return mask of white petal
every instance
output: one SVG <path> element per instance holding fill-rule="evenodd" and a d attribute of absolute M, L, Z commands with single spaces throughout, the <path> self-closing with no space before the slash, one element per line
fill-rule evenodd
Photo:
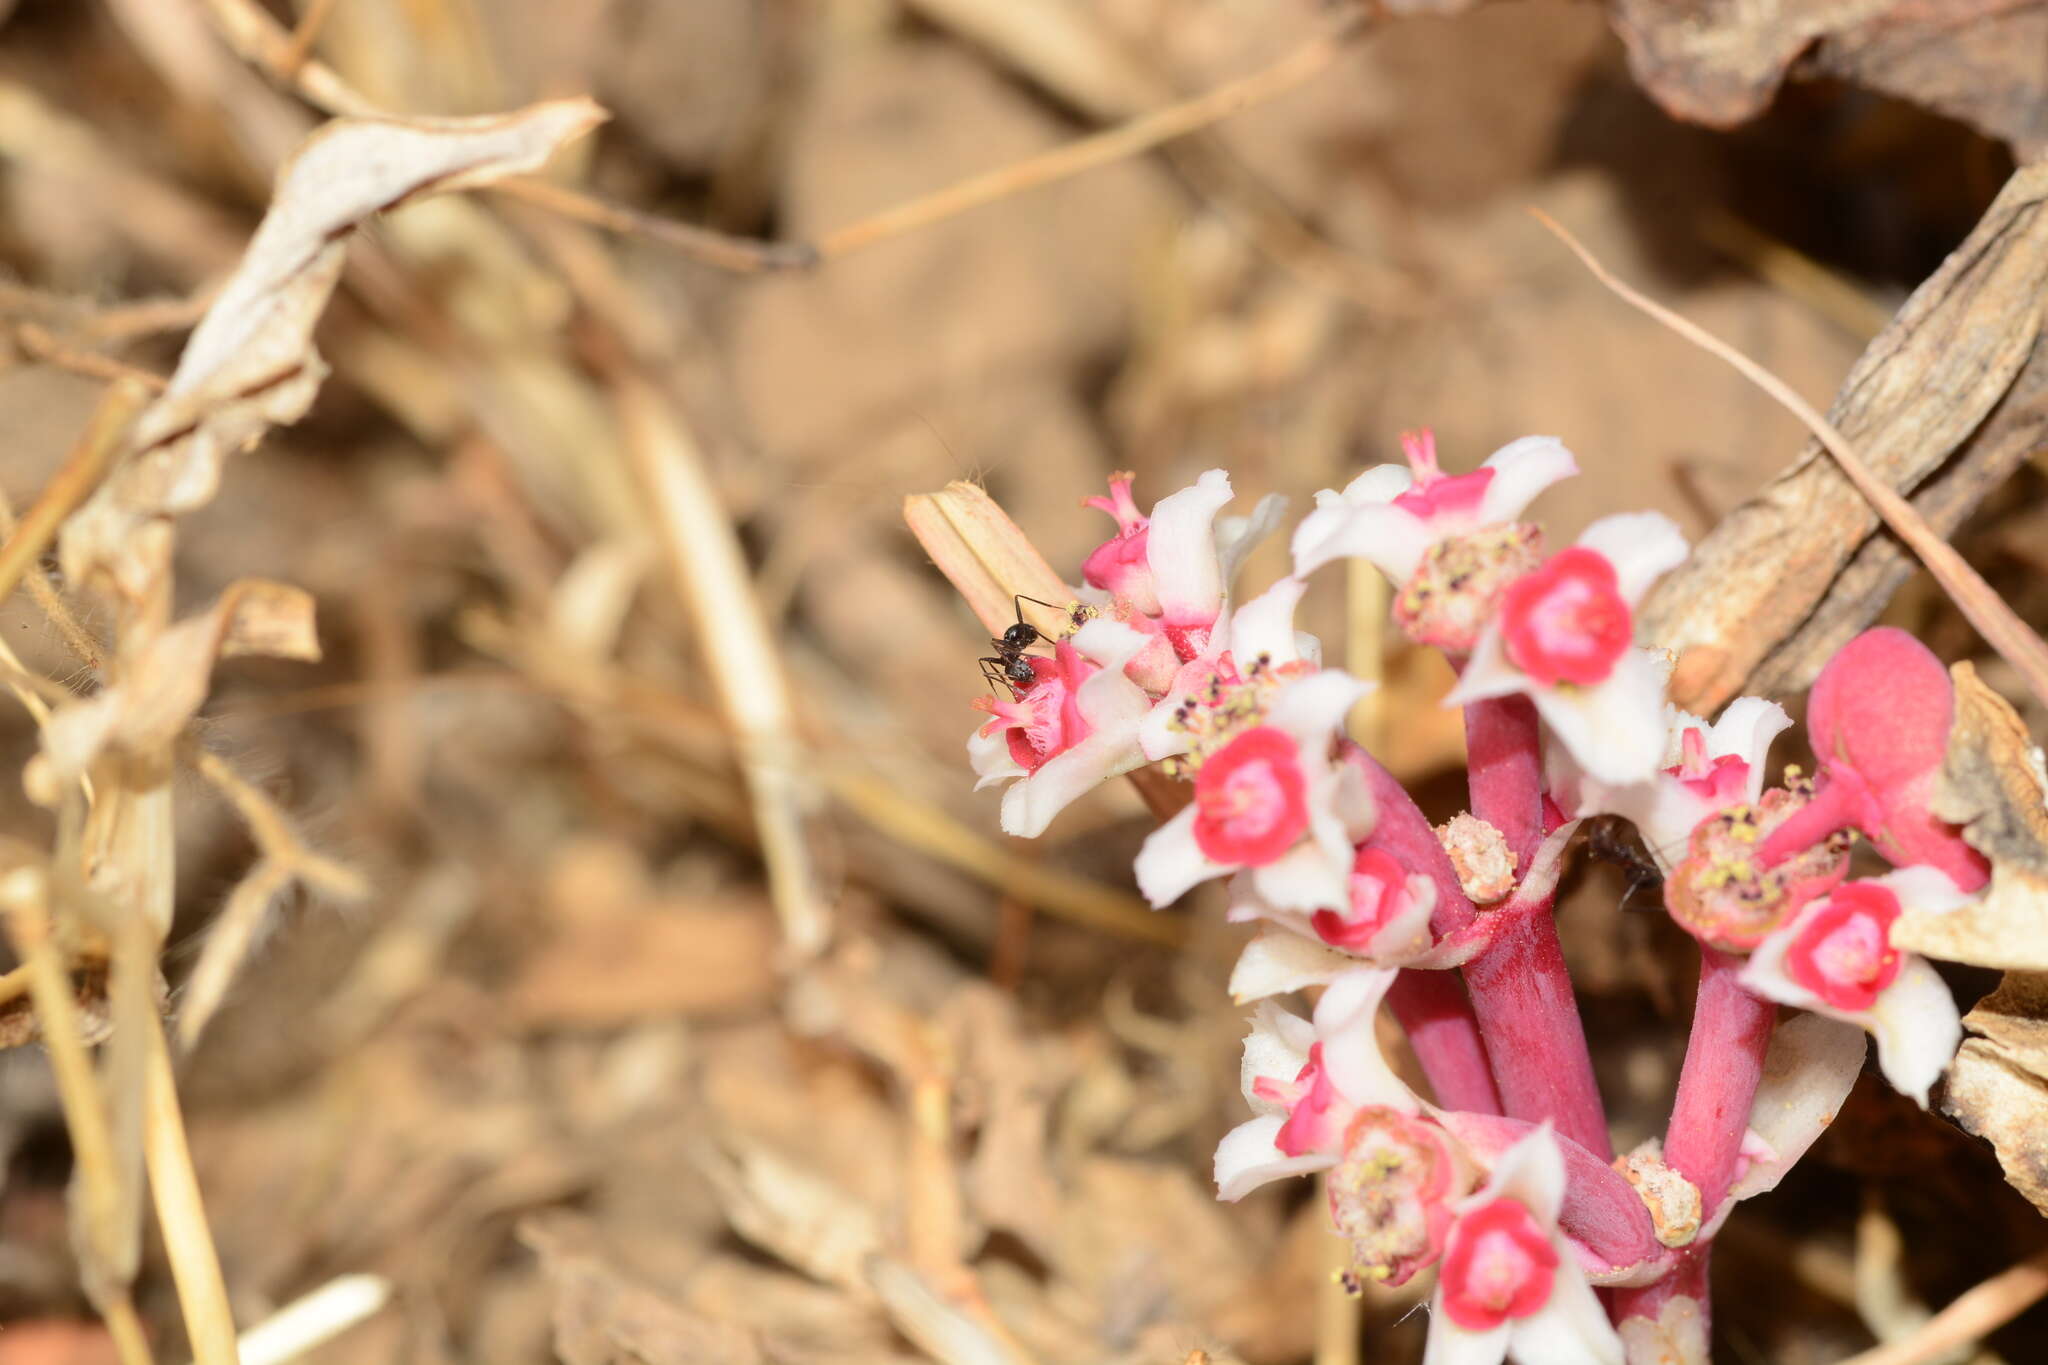
<path fill-rule="evenodd" d="M 1554 436 L 1530 436 L 1513 441 L 1490 456 L 1482 466 L 1496 471 L 1481 498 L 1475 522 L 1481 526 L 1514 521 L 1540 493 L 1553 484 L 1580 472 L 1570 451 Z"/>
<path fill-rule="evenodd" d="M 1684 561 L 1690 550 L 1676 522 L 1658 512 L 1623 513 L 1600 519 L 1588 526 L 1575 543 L 1601 553 L 1615 567 L 1620 594 L 1633 606 L 1657 578 Z"/>
<path fill-rule="evenodd" d="M 1547 1231 L 1554 1231 L 1565 1191 L 1565 1160 L 1547 1120 L 1527 1136 L 1505 1150 L 1495 1160 L 1485 1185 L 1465 1202 L 1464 1207 L 1474 1207 L 1504 1196 L 1525 1205 Z"/>
<path fill-rule="evenodd" d="M 1286 1117 L 1287 1107 L 1262 1099 L 1256 1092 L 1255 1083 L 1262 1078 L 1291 1084 L 1308 1061 L 1308 1053 L 1315 1036 L 1312 1023 L 1268 1001 L 1263 1001 L 1253 1016 L 1251 1029 L 1244 1040 L 1240 1079 L 1244 1099 L 1257 1115 Z"/>
<path fill-rule="evenodd" d="M 1330 982 L 1359 965 L 1357 959 L 1315 940 L 1284 928 L 1269 925 L 1247 944 L 1234 967 L 1229 983 L 1229 991 L 1234 1001 L 1247 1002 Z"/>
<path fill-rule="evenodd" d="M 1835 1118 L 1861 1070 L 1868 1043 L 1862 1029 L 1852 1024 L 1806 1012 L 1789 1018 L 1773 1033 L 1749 1119 L 1751 1134 L 1769 1153 L 1748 1165 L 1731 1187 L 1729 1198 L 1700 1236 L 1709 1238 L 1732 1203 L 1771 1190 Z"/>
<path fill-rule="evenodd" d="M 1292 543 L 1295 575 L 1304 576 L 1337 558 L 1358 557 L 1375 564 L 1397 589 L 1407 583 L 1431 545 L 1439 538 L 1429 525 L 1406 508 L 1374 503 L 1320 508 L 1302 521 Z"/>
<path fill-rule="evenodd" d="M 1506 659 L 1499 628 L 1489 625 L 1481 633 L 1455 684 L 1442 703 L 1444 707 L 1464 706 L 1473 701 L 1536 690 L 1536 683 Z"/>
<path fill-rule="evenodd" d="M 1622 1321 L 1619 1330 L 1629 1365 L 1711 1365 L 1707 1325 L 1699 1301 L 1685 1295 L 1675 1295 L 1663 1304 L 1656 1320 L 1634 1315 Z"/>
<path fill-rule="evenodd" d="M 987 721 L 970 732 L 966 745 L 972 767 L 978 776 L 974 790 L 980 790 L 995 782 L 1026 776 L 1026 770 L 1013 758 L 1007 739 L 1008 727 L 996 726 L 991 730 Z"/>
<path fill-rule="evenodd" d="M 1909 866 L 1872 880 L 1891 889 L 1904 909 L 1940 912 L 1953 911 L 1973 902 L 1977 897 L 1960 890 L 1948 876 L 1938 869 L 1927 866 Z"/>
<path fill-rule="evenodd" d="M 1392 969 L 1358 968 L 1331 984 L 1317 1004 L 1314 1021 L 1316 1036 L 1323 1046 L 1322 1059 L 1325 1072 L 1340 1095 L 1354 1106 L 1385 1106 L 1412 1113 L 1420 1108 L 1419 1100 L 1391 1068 L 1380 1049 L 1374 1018 L 1396 975 Z"/>
<path fill-rule="evenodd" d="M 1766 780 L 1768 751 L 1775 737 L 1793 724 L 1791 718 L 1780 704 L 1761 698 L 1744 696 L 1730 702 L 1706 735 L 1708 756 L 1716 758 L 1731 755 L 1743 758 L 1749 766 L 1747 798 L 1752 802 L 1758 799 Z"/>
<path fill-rule="evenodd" d="M 1292 735 L 1307 755 L 1324 753 L 1355 703 L 1376 687 L 1341 670 L 1326 669 L 1286 684 L 1274 695 L 1267 712 L 1267 722 Z"/>
<path fill-rule="evenodd" d="M 1274 1145 L 1274 1140 L 1285 1121 L 1277 1116 L 1260 1116 L 1235 1127 L 1220 1141 L 1215 1158 L 1215 1177 L 1221 1199 L 1234 1202 L 1264 1184 L 1279 1179 L 1329 1168 L 1336 1162 L 1336 1157 L 1314 1153 L 1287 1158 Z"/>
<path fill-rule="evenodd" d="M 1560 1258 L 1549 1301 L 1535 1313 L 1512 1324 L 1510 1348 L 1518 1365 L 1624 1365 L 1623 1344 L 1567 1247 L 1559 1246 Z"/>
<path fill-rule="evenodd" d="M 1398 463 L 1385 463 L 1364 469 L 1350 481 L 1338 496 L 1348 505 L 1365 505 L 1391 502 L 1414 485 L 1414 474 L 1408 466 Z M 1322 505 L 1322 495 L 1318 496 L 1318 506 Z"/>
<path fill-rule="evenodd" d="M 1290 501 L 1283 495 L 1275 493 L 1262 497 L 1249 517 L 1218 518 L 1215 530 L 1215 545 L 1223 582 L 1226 590 L 1252 550 L 1276 529 L 1285 517 Z"/>
<path fill-rule="evenodd" d="M 1768 935 L 1751 953 L 1738 978 L 1741 985 L 1755 995 L 1783 1004 L 1835 1014 L 1824 1008 L 1819 997 L 1791 977 L 1784 964 L 1786 953 L 1800 930 L 1826 903 L 1824 897 L 1809 904 L 1789 923 Z"/>
<path fill-rule="evenodd" d="M 1077 744 L 1047 760 L 1037 771 L 1010 786 L 1004 794 L 1001 816 L 1001 829 L 1014 836 L 1032 838 L 1040 836 L 1061 810 L 1108 779 L 1143 766 L 1147 759 L 1135 742 L 1136 720 L 1118 730 L 1099 729 Z"/>
<path fill-rule="evenodd" d="M 1250 877 L 1259 897 L 1277 909 L 1303 911 L 1344 908 L 1349 898 L 1349 858 L 1332 858 L 1316 839 L 1304 839 L 1272 863 L 1250 869 Z"/>
<path fill-rule="evenodd" d="M 1962 1036 L 1959 1016 L 1950 991 L 1936 970 L 1926 960 L 1907 954 L 1896 979 L 1879 995 L 1868 1016 L 1877 1043 L 1879 1067 L 1894 1088 L 1926 1107 L 1928 1090 L 1953 1058 Z"/>
<path fill-rule="evenodd" d="M 1154 907 L 1164 907 L 1203 881 L 1226 874 L 1234 868 L 1213 862 L 1201 851 L 1194 838 L 1195 806 L 1189 805 L 1148 836 L 1135 861 L 1135 873 L 1140 890 Z"/>
<path fill-rule="evenodd" d="M 1177 624 L 1212 622 L 1221 607 L 1224 584 L 1214 531 L 1215 514 L 1233 497 L 1228 474 L 1219 468 L 1202 473 L 1196 484 L 1159 500 L 1151 514 L 1146 555 L 1164 620 Z"/>
<path fill-rule="evenodd" d="M 1148 645 L 1151 637 L 1122 622 L 1109 617 L 1098 616 L 1088 620 L 1072 635 L 1071 642 L 1085 657 L 1109 671 L 1119 672 Z"/>
<path fill-rule="evenodd" d="M 1265 592 L 1233 610 L 1229 626 L 1229 648 L 1240 671 L 1263 655 L 1276 664 L 1292 662 L 1298 657 L 1294 615 L 1306 585 L 1305 580 L 1289 577 L 1281 579 Z"/>
<path fill-rule="evenodd" d="M 1647 651 L 1631 648 L 1621 656 L 1609 678 L 1589 687 L 1567 685 L 1533 689 L 1531 694 L 1541 716 L 1587 774 L 1610 784 L 1646 781 L 1655 775 L 1664 748 L 1663 683 L 1660 670 Z"/>
<path fill-rule="evenodd" d="M 1433 1299 L 1423 1365 L 1498 1365 L 1506 1358 L 1510 1333 L 1508 1323 L 1484 1332 L 1473 1332 L 1458 1326 L 1442 1308 L 1442 1292 L 1440 1288 Z"/>

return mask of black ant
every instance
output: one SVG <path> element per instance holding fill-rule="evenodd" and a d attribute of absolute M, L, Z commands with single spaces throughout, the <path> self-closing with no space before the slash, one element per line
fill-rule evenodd
<path fill-rule="evenodd" d="M 1593 857 L 1620 867 L 1626 879 L 1626 887 L 1620 906 L 1626 911 L 1638 893 L 1644 891 L 1661 891 L 1665 879 L 1663 873 L 1651 859 L 1640 837 L 1626 821 L 1619 816 L 1599 815 L 1586 819 L 1587 850 Z"/>
<path fill-rule="evenodd" d="M 1005 629 L 1000 637 L 991 637 L 991 645 L 995 653 L 978 660 L 985 678 L 993 688 L 998 682 L 1007 685 L 1014 696 L 1036 681 L 1036 673 L 1024 651 L 1040 641 L 1051 642 L 1050 637 L 1022 618 L 1021 603 L 1025 600 L 1068 615 L 1067 610 L 1048 602 L 1019 593 L 1012 596 L 1017 622 Z M 1079 614 L 1076 610 L 1070 618 L 1078 620 Z"/>

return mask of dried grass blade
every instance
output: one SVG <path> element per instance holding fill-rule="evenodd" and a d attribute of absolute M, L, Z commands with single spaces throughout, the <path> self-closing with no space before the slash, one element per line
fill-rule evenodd
<path fill-rule="evenodd" d="M 113 1135 L 82 1034 L 82 1027 L 67 971 L 50 933 L 47 876 L 40 867 L 23 865 L 0 877 L 0 912 L 15 953 L 23 959 L 44 1045 L 50 1057 L 76 1165 L 73 1183 L 73 1234 L 85 1290 L 105 1319 L 124 1365 L 147 1365 L 151 1357 L 128 1293 L 136 1265 L 127 1257 L 134 1247 L 133 1230 L 120 1225 L 125 1199 Z"/>
<path fill-rule="evenodd" d="M 151 398 L 146 387 L 132 380 L 119 380 L 107 391 L 57 472 L 0 545 L 0 601 L 4 601 L 51 542 L 64 520 L 93 493 L 118 452 L 129 426 Z"/>
<path fill-rule="evenodd" d="M 1073 595 L 1025 534 L 980 485 L 957 480 L 939 492 L 906 496 L 903 515 L 909 528 L 935 564 L 992 634 L 998 634 L 1015 620 L 1015 593 L 1063 604 Z"/>
<path fill-rule="evenodd" d="M 733 727 L 740 764 L 747 781 L 773 899 L 789 952 L 801 961 L 822 951 L 830 934 L 829 913 L 815 873 L 803 823 L 798 767 L 801 757 L 787 682 L 754 592 L 738 536 L 704 468 L 701 451 L 662 396 L 637 374 L 621 371 L 614 379 L 627 455 L 634 475 L 649 501 L 651 527 L 662 548 L 675 590 L 699 626 L 702 645 L 726 714 Z"/>
<path fill-rule="evenodd" d="M 2041 1252 L 1974 1286 L 1936 1314 L 1909 1337 L 1847 1358 L 1839 1365 L 1930 1365 L 2007 1323 L 2048 1294 L 2048 1252 Z"/>
<path fill-rule="evenodd" d="M 1910 503 L 1872 473 L 1844 436 L 1788 385 L 1740 351 L 1614 276 L 1577 238 L 1539 209 L 1530 212 L 1562 241 L 1611 292 L 1697 346 L 1723 360 L 1801 420 L 1836 460 L 1845 474 L 1893 532 L 1910 547 L 1988 644 L 2014 667 L 2036 698 L 2048 705 L 2048 646 L 1959 553 L 1931 529 Z"/>
<path fill-rule="evenodd" d="M 159 1019 L 152 1010 L 146 1017 L 147 1058 L 145 1155 L 159 1223 L 197 1365 L 239 1365 L 239 1348 L 232 1312 L 185 1133 L 168 1044 Z"/>

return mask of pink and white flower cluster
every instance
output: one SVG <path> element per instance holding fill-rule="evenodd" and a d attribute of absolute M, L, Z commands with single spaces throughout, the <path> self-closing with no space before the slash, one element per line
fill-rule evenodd
<path fill-rule="evenodd" d="M 1150 764 L 1185 783 L 1187 801 L 1144 841 L 1135 880 L 1155 908 L 1219 879 L 1233 920 L 1259 922 L 1230 982 L 1234 997 L 1257 1006 L 1245 1049 L 1243 1093 L 1254 1114 L 1218 1147 L 1215 1178 L 1226 1200 L 1283 1177 L 1320 1171 L 1352 1258 L 1351 1283 L 1395 1284 L 1435 1267 L 1428 1365 L 1697 1359 L 1709 1241 L 1736 1201 L 1770 1188 L 1834 1115 L 1861 1065 L 1866 1030 L 1888 1080 L 1923 1104 L 1960 1038 L 1956 1007 L 1934 968 L 1892 942 L 1900 916 L 1964 906 L 1989 878 L 1983 858 L 1929 809 L 1954 704 L 1946 675 L 1924 648 L 1897 631 L 1872 631 L 1845 648 L 1817 681 L 1809 716 L 1819 764 L 1771 786 L 1766 751 L 1792 722 L 1773 701 L 1739 698 L 1712 724 L 1666 703 L 1669 658 L 1638 638 L 1638 606 L 1688 549 L 1672 521 L 1650 511 L 1603 517 L 1553 553 L 1525 509 L 1578 463 L 1554 437 L 1515 440 L 1468 474 L 1445 474 L 1427 432 L 1403 437 L 1407 465 L 1379 465 L 1318 499 L 1291 539 L 1292 573 L 1244 601 L 1232 585 L 1246 552 L 1280 519 L 1275 499 L 1232 521 L 1229 476 L 1215 469 L 1141 513 L 1128 474 L 1091 500 L 1117 527 L 1087 559 L 1048 652 L 1027 655 L 1030 681 L 976 702 L 989 716 L 968 741 L 980 785 L 1005 782 L 1002 828 L 1030 837 L 1100 781 Z M 1578 821 L 1620 816 L 1646 843 L 1672 916 L 1701 941 L 1700 1001 L 1666 1139 L 1615 1161 L 1550 910 Z M 1347 557 L 1368 560 L 1391 581 L 1393 621 L 1413 640 L 1447 654 L 1472 741 L 1471 810 L 1436 828 L 1346 728 L 1368 684 L 1330 667 L 1294 618 L 1313 574 Z M 1382 1009 L 1401 1025 L 1428 1086 L 1419 1094 L 1380 1050 Z M 1849 845 L 1859 833 L 1896 871 L 1847 880 Z M 1313 992 L 1306 1017 L 1276 1000 Z M 1780 1024 L 1779 1004 L 1810 1012 Z"/>

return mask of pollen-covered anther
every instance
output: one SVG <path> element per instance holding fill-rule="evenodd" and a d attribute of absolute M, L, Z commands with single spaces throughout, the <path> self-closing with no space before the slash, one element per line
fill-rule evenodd
<path fill-rule="evenodd" d="M 1689 1245 L 1699 1234 L 1702 1216 L 1702 1195 L 1696 1184 L 1663 1162 L 1659 1144 L 1653 1140 L 1615 1160 L 1614 1167 L 1626 1178 L 1642 1200 L 1651 1218 L 1655 1236 L 1662 1245 L 1675 1248 Z"/>
<path fill-rule="evenodd" d="M 1705 943 L 1728 951 L 1747 952 L 1809 902 L 1833 887 L 1846 872 L 1850 838 L 1846 833 L 1835 834 L 1782 863 L 1766 869 L 1756 855 L 1759 843 L 1811 799 L 1811 782 L 1796 778 L 1788 787 L 1770 789 L 1757 803 L 1732 806 L 1701 822 L 1691 833 L 1686 856 L 1666 881 L 1666 904 L 1674 919 Z"/>
<path fill-rule="evenodd" d="M 1542 559 L 1542 531 L 1529 523 L 1507 523 L 1445 538 L 1431 544 L 1393 602 L 1393 617 L 1410 639 L 1454 653 L 1469 653 L 1495 612 L 1508 585 L 1536 568 Z"/>
<path fill-rule="evenodd" d="M 1501 832 L 1489 823 L 1469 813 L 1461 813 L 1435 829 L 1437 838 L 1447 854 L 1465 895 L 1476 905 L 1484 906 L 1503 900 L 1515 886 L 1516 858 Z"/>
<path fill-rule="evenodd" d="M 1286 682 L 1316 670 L 1314 664 L 1298 660 L 1276 663 L 1263 654 L 1240 667 L 1227 653 L 1219 659 L 1207 683 L 1193 689 L 1171 715 L 1168 728 L 1188 737 L 1187 751 L 1160 764 L 1168 777 L 1192 780 L 1210 755 L 1225 747 L 1242 732 L 1263 723 L 1269 700 Z"/>
<path fill-rule="evenodd" d="M 1361 1108 L 1348 1127 L 1345 1153 L 1328 1174 L 1327 1188 L 1334 1228 L 1349 1243 L 1351 1264 L 1342 1278 L 1354 1292 L 1365 1283 L 1398 1286 L 1439 1258 L 1450 1221 L 1449 1201 L 1463 1194 L 1470 1175 L 1442 1132 L 1428 1121 L 1387 1107 Z"/>

